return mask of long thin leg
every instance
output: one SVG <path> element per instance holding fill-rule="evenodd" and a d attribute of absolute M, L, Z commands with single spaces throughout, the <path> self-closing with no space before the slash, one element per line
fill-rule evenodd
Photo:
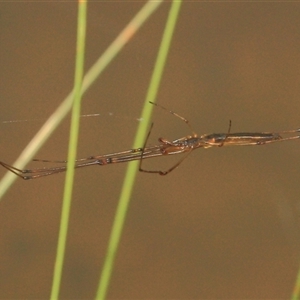
<path fill-rule="evenodd" d="M 27 176 L 22 175 L 22 170 L 16 168 L 6 164 L 6 163 L 0 161 L 0 165 L 2 166 L 9 171 L 13 173 L 19 177 L 26 180 L 28 178 L 24 178 Z"/>
<path fill-rule="evenodd" d="M 190 123 L 187 119 L 172 111 L 167 109 L 167 108 L 164 107 L 159 104 L 149 101 L 150 104 L 151 102 L 151 104 L 161 108 L 165 110 L 171 114 L 177 117 L 187 124 L 190 129 L 192 132 L 192 137 L 197 137 L 197 135 L 194 130 Z"/>
<path fill-rule="evenodd" d="M 228 131 L 223 141 L 219 146 L 220 147 L 222 147 L 224 144 L 227 138 L 230 133 L 232 122 L 233 121 L 229 120 L 229 124 Z"/>
<path fill-rule="evenodd" d="M 284 131 L 277 133 L 278 134 L 278 138 L 275 138 L 271 140 L 259 143 L 256 145 L 263 145 L 276 142 L 288 141 L 291 140 L 300 139 L 300 135 L 294 136 L 283 138 L 282 138 L 280 134 L 285 133 L 283 134 L 288 133 L 294 133 L 298 132 L 299 134 L 300 130 L 300 129 L 296 129 L 298 130 Z"/>
<path fill-rule="evenodd" d="M 25 180 L 37 179 L 38 178 L 48 176 L 55 174 L 62 173 L 60 172 L 65 172 L 67 168 L 66 166 L 49 168 L 41 169 L 31 169 L 33 170 L 26 169 L 22 170 L 9 165 L 5 163 L 0 161 L 0 165 L 2 166 L 19 177 Z M 83 167 L 87 165 L 83 165 L 81 166 L 76 166 L 79 167 Z"/>
<path fill-rule="evenodd" d="M 191 147 L 190 150 L 174 165 L 169 169 L 167 171 L 155 170 L 145 170 L 140 167 L 139 170 L 140 171 L 142 172 L 156 174 L 154 173 L 161 175 L 166 175 L 168 174 L 179 166 L 186 158 L 190 153 L 191 153 L 192 149 Z"/>
<path fill-rule="evenodd" d="M 2 166 L 9 171 L 13 173 L 19 177 L 25 180 L 35 179 L 38 178 L 54 174 L 58 173 L 63 172 L 66 170 L 66 167 L 60 167 L 56 169 L 52 168 L 52 169 L 45 170 L 41 169 L 31 170 L 26 170 L 28 169 L 23 170 L 16 168 L 5 163 L 0 161 L 0 165 Z"/>
<path fill-rule="evenodd" d="M 141 156 L 139 164 L 139 171 L 142 172 L 147 172 L 146 170 L 142 169 L 142 164 L 144 153 L 145 148 L 147 143 L 153 127 L 154 123 L 152 122 L 146 138 L 141 152 Z"/>

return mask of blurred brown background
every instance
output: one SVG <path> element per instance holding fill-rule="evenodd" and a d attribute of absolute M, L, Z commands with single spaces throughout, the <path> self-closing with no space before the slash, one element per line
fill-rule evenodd
<path fill-rule="evenodd" d="M 176 170 L 165 177 L 148 174 L 138 175 L 108 295 L 108 299 L 287 299 L 291 294 L 298 268 L 300 243 L 299 218 L 300 140 L 259 147 L 244 147 L 197 150 Z M 300 128 L 300 3 L 185 2 L 182 6 L 157 102 L 188 118 L 198 133 L 227 132 L 229 119 L 233 120 L 232 131 L 274 131 Z M 73 80 L 77 11 L 77 3 L 0 3 L 0 92 L 1 160 L 12 163 L 42 124 L 72 88 Z M 32 181 L 17 180 L 0 204 L 0 299 L 49 299 L 55 257 L 64 180 L 63 174 Z M 165 2 L 83 98 L 82 114 L 101 113 L 99 118 L 82 118 L 78 153 L 79 157 L 118 151 L 131 148 L 142 106 L 170 5 Z M 76 175 L 65 264 L 60 299 L 90 299 L 94 297 L 123 178 L 127 164 L 77 170 Z M 86 68 L 90 67 L 132 17 L 142 6 L 144 2 L 99 2 L 89 4 L 86 61 Z M 154 127 L 149 143 L 154 144 L 160 136 L 173 139 L 189 134 L 188 128 L 179 120 L 159 109 L 154 109 Z M 48 159 L 65 159 L 67 151 L 69 120 L 66 120 L 36 157 Z M 180 158 L 172 157 L 145 161 L 144 167 L 151 169 L 167 169 Z M 4 123 L 8 120 L 30 120 L 26 122 Z"/>

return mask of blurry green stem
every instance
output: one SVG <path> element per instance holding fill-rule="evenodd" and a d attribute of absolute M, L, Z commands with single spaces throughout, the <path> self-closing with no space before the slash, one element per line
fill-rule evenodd
<path fill-rule="evenodd" d="M 75 69 L 74 88 L 74 101 L 72 109 L 72 113 L 70 133 L 68 156 L 67 168 L 65 185 L 61 218 L 56 257 L 53 280 L 51 295 L 51 299 L 58 299 L 61 280 L 67 236 L 71 203 L 73 184 L 74 179 L 76 154 L 77 150 L 79 128 L 80 114 L 82 81 L 84 69 L 85 41 L 86 35 L 86 26 L 87 4 L 86 0 L 80 0 L 78 3 L 78 19 L 77 36 L 76 59 Z"/>
<path fill-rule="evenodd" d="M 121 236 L 132 191 L 138 168 L 139 161 L 135 161 L 129 163 L 123 184 L 118 206 L 116 212 L 108 246 L 103 268 L 101 273 L 99 285 L 96 297 L 99 300 L 105 299 L 112 274 L 114 262 Z M 145 101 L 141 117 L 145 121 L 140 123 L 136 135 L 133 146 L 133 148 L 140 148 L 143 144 L 149 127 L 152 110 L 153 110 L 153 106 L 148 103 L 150 101 L 155 102 L 156 97 L 166 61 L 167 55 L 169 51 L 172 37 L 182 1 L 174 0 L 171 7 L 166 25 L 152 76 Z"/>
<path fill-rule="evenodd" d="M 298 272 L 295 285 L 293 291 L 291 298 L 291 300 L 299 300 L 300 298 L 300 269 L 299 267 Z"/>

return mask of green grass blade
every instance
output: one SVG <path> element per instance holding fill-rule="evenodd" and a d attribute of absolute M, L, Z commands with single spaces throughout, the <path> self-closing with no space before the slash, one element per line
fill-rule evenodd
<path fill-rule="evenodd" d="M 162 0 L 153 1 L 149 0 L 129 23 L 103 54 L 89 70 L 84 77 L 82 88 L 82 93 L 83 95 L 86 91 L 95 81 L 108 65 L 117 55 L 131 38 L 141 27 L 162 2 Z M 32 159 L 47 140 L 56 129 L 71 109 L 74 95 L 74 91 L 71 91 L 55 111 L 48 119 L 45 123 L 22 152 L 17 160 L 12 164 L 16 167 L 22 169 Z M 13 173 L 7 172 L 0 182 L 0 199 L 3 197 L 9 188 L 17 178 Z"/>
<path fill-rule="evenodd" d="M 129 202 L 133 188 L 138 168 L 139 162 L 135 161 L 129 163 L 123 184 L 117 209 L 115 216 L 104 263 L 96 296 L 96 299 L 105 299 L 112 274 L 114 262 L 121 236 L 129 204 Z M 154 107 L 147 102 L 151 101 L 154 102 L 157 94 L 159 85 L 163 72 L 172 37 L 177 19 L 181 4 L 182 1 L 174 0 L 171 7 L 162 40 L 157 58 L 152 76 L 145 101 L 141 117 L 144 121 L 139 125 L 134 142 L 133 148 L 141 147 L 144 143 L 145 137 L 150 124 L 150 120 L 153 108 Z"/>
<path fill-rule="evenodd" d="M 299 300 L 300 298 L 300 270 L 299 268 L 298 272 L 295 285 L 293 291 L 291 298 L 291 300 Z"/>
<path fill-rule="evenodd" d="M 78 19 L 77 36 L 76 57 L 74 85 L 74 100 L 72 109 L 72 113 L 69 142 L 68 159 L 66 177 L 61 218 L 57 250 L 51 293 L 51 299 L 58 299 L 61 281 L 66 244 L 71 202 L 75 169 L 75 164 L 78 140 L 80 118 L 81 96 L 81 92 L 84 67 L 85 46 L 86 32 L 87 4 L 85 0 L 78 1 Z"/>

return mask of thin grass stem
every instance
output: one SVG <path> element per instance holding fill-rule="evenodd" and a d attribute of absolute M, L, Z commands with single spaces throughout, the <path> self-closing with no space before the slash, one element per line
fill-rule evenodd
<path fill-rule="evenodd" d="M 50 299 L 58 299 L 61 282 L 64 259 L 67 237 L 71 204 L 73 184 L 74 179 L 76 154 L 77 150 L 78 138 L 80 119 L 81 97 L 82 82 L 84 69 L 85 46 L 86 34 L 87 2 L 85 0 L 79 0 L 78 5 L 77 37 L 76 56 L 74 84 L 74 100 L 72 110 L 69 144 L 67 168 L 63 200 L 59 233 L 56 257 L 53 278 L 51 293 Z"/>
<path fill-rule="evenodd" d="M 299 268 L 294 287 L 291 298 L 291 300 L 299 300 L 300 298 L 300 268 Z"/>
<path fill-rule="evenodd" d="M 106 298 L 107 293 L 113 269 L 115 258 L 120 241 L 133 188 L 138 168 L 139 161 L 129 162 L 124 180 L 114 220 L 102 271 L 96 296 L 97 300 L 101 300 Z M 166 24 L 153 73 L 150 82 L 141 116 L 144 121 L 138 127 L 135 139 L 133 144 L 133 148 L 137 148 L 142 146 L 144 142 L 150 123 L 153 106 L 149 104 L 149 101 L 155 102 L 156 97 L 169 50 L 174 30 L 182 1 L 173 0 Z"/>

